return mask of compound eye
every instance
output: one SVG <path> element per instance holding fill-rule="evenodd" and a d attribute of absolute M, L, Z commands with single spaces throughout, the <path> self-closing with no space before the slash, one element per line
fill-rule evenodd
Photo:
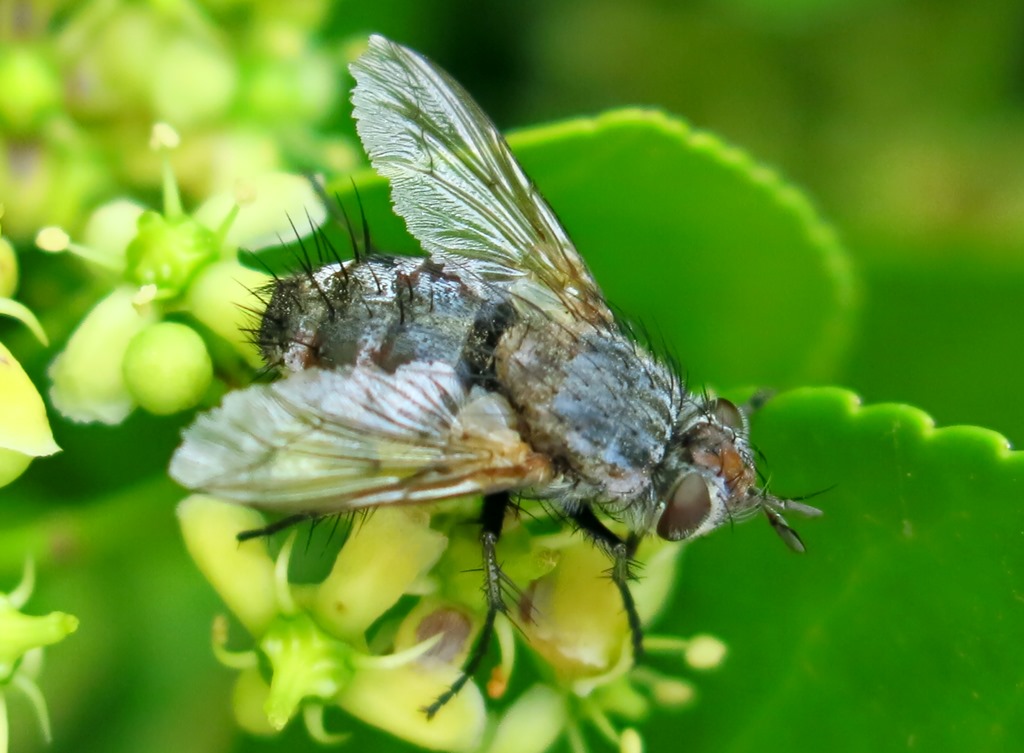
<path fill-rule="evenodd" d="M 735 431 L 740 431 L 744 429 L 746 425 L 746 420 L 741 410 L 732 402 L 723 398 L 716 398 L 712 403 L 710 407 L 712 413 L 718 421 L 727 427 Z"/>
<path fill-rule="evenodd" d="M 691 473 L 684 476 L 676 488 L 657 524 L 657 534 L 664 539 L 674 541 L 685 539 L 698 529 L 711 512 L 712 505 L 708 485 L 700 474 Z"/>

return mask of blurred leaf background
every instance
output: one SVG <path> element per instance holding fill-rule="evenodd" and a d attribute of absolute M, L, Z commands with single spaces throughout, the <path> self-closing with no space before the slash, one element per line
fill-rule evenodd
<path fill-rule="evenodd" d="M 328 49 L 342 48 L 366 32 L 377 31 L 428 54 L 462 82 L 504 130 L 637 104 L 661 108 L 740 147 L 806 190 L 842 239 L 852 265 L 855 302 L 842 352 L 812 370 L 763 367 L 788 349 L 763 309 L 751 309 L 743 270 L 695 265 L 733 318 L 720 331 L 730 353 L 752 353 L 748 383 L 843 385 L 870 402 L 912 403 L 942 424 L 984 425 L 1019 443 L 1024 437 L 1024 311 L 1024 6 L 1011 0 L 884 2 L 880 0 L 776 0 L 495 2 L 384 0 L 331 5 L 324 24 L 308 33 Z M 793 559 L 757 522 L 694 544 L 685 560 L 681 593 L 661 627 L 686 633 L 708 630 L 724 637 L 735 655 L 716 676 L 697 679 L 704 696 L 693 710 L 656 720 L 647 747 L 701 751 L 844 749 L 1005 750 L 1024 745 L 1024 661 L 1013 630 L 1022 624 L 1024 524 L 1020 462 L 1000 455 L 998 438 L 977 434 L 928 445 L 926 420 L 901 410 L 868 420 L 830 392 L 775 405 L 756 425 L 777 487 L 793 494 L 838 486 L 820 500 L 828 516 L 800 528 L 812 553 Z M 214 662 L 209 649 L 209 617 L 221 608 L 180 547 L 172 507 L 181 494 L 162 475 L 184 417 L 161 419 L 136 414 L 119 428 L 80 427 L 52 418 L 64 454 L 36 462 L 22 480 L 0 492 L 0 587 L 12 586 L 27 551 L 41 559 L 40 589 L 31 607 L 71 611 L 83 620 L 79 633 L 50 651 L 42 682 L 53 716 L 56 750 L 257 751 L 314 749 L 298 729 L 270 742 L 237 735 L 228 704 L 231 676 Z M 688 311 L 693 301 L 673 298 L 672 277 L 689 271 L 648 227 L 621 227 L 671 203 L 684 176 L 638 188 L 615 183 L 614 169 L 566 176 L 563 162 L 535 142 L 523 161 L 562 216 L 612 300 L 665 333 L 686 362 L 688 333 L 673 330 L 672 309 Z M 22 299 L 34 306 L 58 343 L 97 295 L 64 262 L 24 250 Z M 13 750 L 31 750 L 41 745 L 27 709 L 12 700 Z M 229 39 L 248 2 L 196 3 Z M 686 364 L 698 379 L 741 384 L 739 361 Z M 337 81 L 338 102 L 318 125 L 324 133 L 353 134 L 343 102 L 348 80 Z M 767 278 L 761 305 L 807 295 L 796 273 L 792 282 Z M 17 350 L 41 386 L 49 354 Z M 362 729 L 357 744 L 366 749 L 400 749 L 387 738 Z M 69 179 L 42 195 L 56 210 L 78 184 Z M 716 338 L 716 311 L 701 310 L 702 342 Z M 14 348 L 21 334 L 0 321 L 0 336 Z M 152 13 L 176 3 L 128 4 Z M 605 237 L 635 239 L 635 245 L 601 244 Z M 907 520 L 928 535 L 906 536 Z M 123 4 L 93 4 L 112 13 Z M 744 216 L 723 219 L 742 228 Z"/>

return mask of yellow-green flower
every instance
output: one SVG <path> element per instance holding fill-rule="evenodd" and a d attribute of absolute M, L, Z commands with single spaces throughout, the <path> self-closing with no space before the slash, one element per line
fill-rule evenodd
<path fill-rule="evenodd" d="M 199 567 L 255 641 L 251 652 L 227 652 L 222 629 L 214 645 L 223 662 L 241 670 L 235 694 L 236 713 L 240 723 L 254 733 L 278 732 L 300 712 L 312 734 L 322 737 L 321 711 L 333 705 L 365 722 L 424 748 L 452 751 L 477 751 L 483 738 L 486 716 L 482 694 L 472 682 L 431 721 L 422 712 L 422 707 L 458 678 L 465 645 L 449 652 L 450 635 L 441 630 L 425 635 L 412 647 L 396 651 L 392 640 L 371 648 L 369 629 L 408 592 L 417 592 L 445 549 L 446 537 L 429 526 L 430 516 L 420 508 L 383 508 L 355 524 L 329 575 L 317 585 L 293 585 L 287 580 L 291 538 L 274 560 L 263 537 L 237 543 L 237 534 L 265 526 L 261 516 L 247 509 L 198 494 L 180 503 L 179 516 L 187 548 Z M 473 631 L 457 631 L 463 645 L 472 640 Z"/>
<path fill-rule="evenodd" d="M 206 399 L 217 373 L 241 380 L 263 364 L 258 349 L 244 331 L 262 305 L 256 295 L 272 278 L 242 265 L 237 257 L 242 244 L 250 251 L 278 243 L 282 233 L 292 233 L 288 216 L 310 217 L 299 232 L 311 232 L 324 221 L 325 210 L 306 177 L 277 173 L 251 180 L 230 194 L 214 195 L 191 215 L 184 213 L 174 173 L 165 161 L 164 199 L 162 211 L 149 210 L 123 199 L 101 206 L 86 223 L 86 243 L 75 243 L 60 228 L 46 227 L 37 235 L 37 245 L 48 252 L 70 252 L 84 259 L 114 289 L 85 316 L 50 368 L 53 405 L 72 421 L 120 423 L 137 406 L 160 416 L 193 408 Z M 165 155 L 177 146 L 177 133 L 160 123 L 153 130 L 153 145 Z"/>
<path fill-rule="evenodd" d="M 45 702 L 35 681 L 40 669 L 43 647 L 60 642 L 78 628 L 78 619 L 61 611 L 42 616 L 31 616 L 20 611 L 31 595 L 34 583 L 34 569 L 30 561 L 26 566 L 21 583 L 10 593 L 0 593 L 0 720 L 6 721 L 6 696 L 9 691 L 16 690 L 24 695 L 30 702 L 39 720 L 45 739 L 50 740 L 49 722 Z M 6 724 L 0 726 L 0 752 L 7 749 Z"/>
<path fill-rule="evenodd" d="M 275 560 L 263 536 L 237 543 L 237 533 L 264 528 L 264 517 L 251 509 L 195 495 L 178 509 L 185 541 L 194 560 L 253 639 L 252 651 L 228 652 L 225 622 L 217 622 L 215 648 L 223 663 L 240 670 L 234 700 L 238 723 L 253 734 L 273 734 L 299 714 L 315 738 L 337 740 L 322 729 L 322 709 L 334 705 L 363 721 L 423 747 L 440 750 L 482 750 L 491 753 L 542 753 L 564 738 L 577 752 L 586 750 L 586 737 L 596 734 L 625 753 L 642 750 L 639 727 L 654 707 L 677 709 L 693 704 L 697 692 L 690 681 L 633 664 L 631 637 L 618 590 L 608 577 L 609 558 L 583 537 L 569 532 L 543 533 L 510 515 L 498 549 L 506 574 L 519 586 L 509 589 L 508 615 L 499 615 L 495 628 L 500 657 L 484 687 L 493 707 L 487 712 L 480 688 L 472 680 L 430 721 L 423 710 L 458 678 L 480 632 L 484 614 L 475 500 L 457 500 L 425 506 L 383 507 L 346 525 L 349 534 L 329 570 L 313 583 L 290 583 L 288 574 L 293 532 Z M 680 544 L 648 542 L 638 552 L 645 574 L 633 589 L 641 619 L 648 624 L 667 601 L 678 569 Z M 712 636 L 682 637 L 652 635 L 644 640 L 647 654 L 671 654 L 693 670 L 709 670 L 723 661 L 725 646 Z M 517 651 L 533 654 L 543 678 L 515 697 L 505 697 L 513 684 Z"/>
<path fill-rule="evenodd" d="M 193 199 L 232 189 L 235 183 L 298 165 L 319 165 L 333 173 L 350 171 L 359 159 L 350 139 L 323 133 L 323 127 L 342 99 L 346 59 L 337 40 L 318 33 L 331 5 L 321 0 L 298 3 L 135 3 L 122 0 L 88 0 L 79 3 L 21 2 L 0 4 L 0 159 L 0 193 L 12 211 L 9 232 L 19 241 L 31 238 L 44 225 L 59 225 L 78 235 L 93 206 L 123 191 L 150 191 L 161 183 L 162 164 L 144 149 L 145 135 L 154 121 L 172 122 L 184 135 L 185 146 L 172 159 L 185 193 Z"/>
<path fill-rule="evenodd" d="M 34 457 L 50 455 L 61 450 L 53 438 L 42 399 L 18 361 L 4 345 L 0 342 L 0 487 L 5 486 L 22 474 Z M 27 326 L 45 346 L 47 337 L 33 314 L 24 306 L 11 298 L 17 286 L 18 269 L 13 247 L 0 235 L 0 314 L 17 318 Z"/>

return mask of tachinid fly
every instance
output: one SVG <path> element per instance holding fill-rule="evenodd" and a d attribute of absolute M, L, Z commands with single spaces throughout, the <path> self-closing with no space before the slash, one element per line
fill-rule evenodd
<path fill-rule="evenodd" d="M 279 281 L 262 320 L 260 335 L 267 363 L 281 369 L 283 379 L 238 390 L 188 428 L 171 464 L 171 474 L 181 485 L 241 503 L 307 518 L 389 504 L 412 504 L 471 494 L 484 495 L 482 540 L 488 609 L 482 644 L 503 604 L 495 547 L 511 493 L 550 501 L 615 558 L 612 576 L 624 599 L 638 652 L 641 628 L 628 589 L 628 563 L 638 541 L 651 533 L 670 540 L 694 538 L 761 509 L 788 545 L 802 551 L 800 540 L 781 515 L 787 509 L 814 515 L 818 510 L 759 489 L 745 413 L 727 400 L 687 392 L 678 374 L 622 331 L 580 255 L 487 116 L 459 84 L 420 55 L 376 35 L 351 69 L 356 81 L 352 97 L 359 135 L 374 168 L 390 181 L 394 207 L 428 256 L 424 258 L 371 255 Z M 478 647 L 458 682 L 427 709 L 432 714 L 462 686 L 483 655 Z M 609 517 L 625 522 L 632 533 L 623 540 L 601 521 Z"/>

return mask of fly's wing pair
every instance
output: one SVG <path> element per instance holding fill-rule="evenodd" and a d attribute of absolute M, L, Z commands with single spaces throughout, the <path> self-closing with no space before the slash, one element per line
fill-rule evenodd
<path fill-rule="evenodd" d="M 468 394 L 451 367 L 440 363 L 412 363 L 390 373 L 371 365 L 299 372 L 271 385 L 255 385 L 228 395 L 222 406 L 200 417 L 187 431 L 170 467 L 171 476 L 185 486 L 244 503 L 278 510 L 327 513 L 373 505 L 418 502 L 543 484 L 552 474 L 546 458 L 533 452 L 516 431 L 508 404 L 498 394 Z M 598 326 L 612 326 L 612 316 L 585 265 L 552 212 L 513 157 L 501 134 L 463 88 L 424 58 L 381 37 L 372 36 L 367 51 L 351 66 L 357 82 L 353 95 L 358 132 L 376 170 L 391 181 L 394 205 L 424 249 L 444 264 L 461 265 L 484 282 L 513 289 L 523 284 L 543 294 L 530 296 L 532 305 L 551 306 L 551 317 L 566 316 Z"/>

